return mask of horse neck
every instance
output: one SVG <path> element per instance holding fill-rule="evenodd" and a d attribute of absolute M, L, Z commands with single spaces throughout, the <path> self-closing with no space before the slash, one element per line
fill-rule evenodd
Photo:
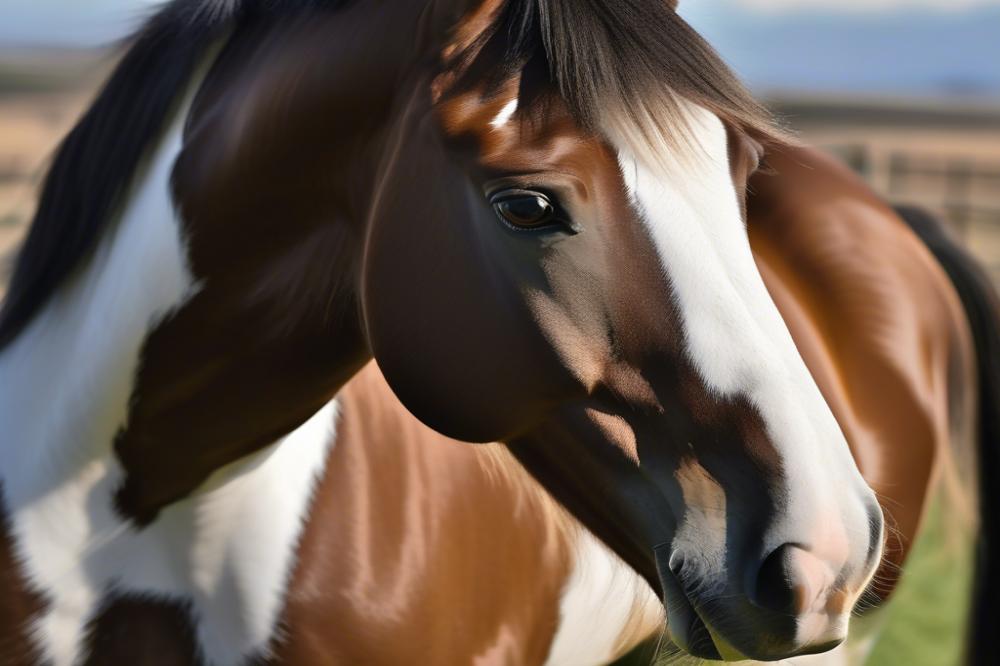
<path fill-rule="evenodd" d="M 136 179 L 118 219 L 89 260 L 65 284 L 21 334 L 0 352 L 0 422 L 4 423 L 3 451 L 4 469 L 32 470 L 40 462 L 49 468 L 78 466 L 98 454 L 96 443 L 110 441 L 116 428 L 124 421 L 132 378 L 137 368 L 141 343 L 155 324 L 183 303 L 195 287 L 188 269 L 180 229 L 172 209 L 167 183 L 173 162 L 180 149 L 183 118 L 191 96 L 189 91 L 174 119 Z M 31 482 L 30 475 L 14 475 L 4 480 L 6 493 L 15 495 L 19 481 Z"/>
<path fill-rule="evenodd" d="M 349 52 L 372 44 L 361 36 L 323 35 L 324 31 L 375 30 L 379 25 L 333 15 L 298 40 L 260 28 L 232 34 L 227 45 L 191 80 L 159 140 L 153 145 L 95 251 L 58 290 L 17 338 L 0 351 L 0 419 L 6 429 L 0 447 L 6 469 L 45 470 L 45 481 L 32 474 L 4 479 L 5 491 L 14 508 L 46 486 L 60 485 L 98 459 L 121 469 L 122 487 L 116 499 L 120 511 L 141 523 L 151 522 L 161 508 L 190 494 L 218 469 L 276 441 L 315 414 L 368 359 L 353 284 L 360 230 L 342 198 L 363 199 L 368 176 L 360 177 L 358 146 L 378 131 L 371 123 L 375 108 L 345 113 L 337 102 L 358 89 L 359 77 L 387 92 L 393 63 L 376 63 Z M 276 129 L 266 114 L 270 105 L 268 82 L 280 86 L 296 63 L 313 78 L 300 82 L 299 97 L 284 101 L 296 118 L 281 125 L 281 145 L 258 151 L 260 133 Z M 298 183 L 326 167 L 319 181 L 345 183 L 336 202 L 324 191 L 302 193 Z M 239 206 L 261 191 L 288 206 L 277 219 L 275 210 Z M 338 53 L 327 53 L 332 67 L 315 68 L 317 50 L 330 43 L 348 44 Z M 300 221 L 320 214 L 325 223 L 308 229 Z M 373 95 L 367 101 L 385 106 L 388 102 Z M 394 14 L 391 22 L 401 30 L 404 21 Z M 319 127 L 332 135 L 315 137 Z"/>
<path fill-rule="evenodd" d="M 187 93 L 171 123 L 138 173 L 121 209 L 91 257 L 75 271 L 16 338 L 0 351 L 0 478 L 3 500 L 0 510 L 19 563 L 5 571 L 1 587 L 23 578 L 46 599 L 39 607 L 24 606 L 19 622 L 30 628 L 40 652 L 68 663 L 77 651 L 83 635 L 83 619 L 71 630 L 57 619 L 67 612 L 61 590 L 72 589 L 68 612 L 89 613 L 99 597 L 88 584 L 92 569 L 84 569 L 84 558 L 123 530 L 109 503 L 109 493 L 121 481 L 122 469 L 111 454 L 111 440 L 125 421 L 134 375 L 139 365 L 141 344 L 151 329 L 182 304 L 196 289 L 187 266 L 180 230 L 172 210 L 167 184 L 171 166 L 180 149 L 182 121 L 191 93 Z M 46 605 L 55 609 L 51 616 L 41 613 Z"/>
<path fill-rule="evenodd" d="M 215 589 L 217 580 L 192 581 L 190 572 L 163 565 L 163 553 L 186 563 L 194 542 L 207 555 L 244 550 L 268 565 L 253 570 L 256 579 L 282 582 L 314 471 L 322 468 L 326 443 L 321 436 L 306 441 L 306 453 L 285 438 L 277 456 L 267 447 L 308 420 L 324 426 L 327 410 L 320 409 L 366 357 L 348 274 L 353 270 L 350 243 L 341 243 L 341 255 L 324 257 L 335 264 L 344 289 L 323 301 L 321 322 L 304 332 L 290 322 L 295 312 L 276 310 L 275 300 L 294 306 L 296 293 L 263 293 L 260 273 L 206 271 L 206 247 L 199 243 L 199 221 L 184 215 L 176 183 L 183 155 L 211 149 L 193 124 L 197 97 L 209 94 L 214 74 L 208 73 L 225 51 L 208 53 L 203 66 L 179 93 L 158 137 L 150 140 L 115 213 L 104 223 L 95 246 L 9 343 L 0 348 L 0 522 L 7 522 L 26 579 L 45 594 L 50 613 L 39 614 L 30 629 L 57 661 L 69 663 L 80 648 L 87 620 L 108 588 L 117 587 L 190 598 L 204 586 Z M 262 557 L 259 543 L 245 549 L 231 546 L 243 523 L 233 522 L 230 510 L 237 503 L 248 511 L 280 513 L 263 521 L 272 531 Z M 215 605 L 199 612 L 229 628 L 234 613 L 229 595 L 212 592 Z M 250 602 L 250 614 L 265 624 L 275 604 Z M 239 629 L 246 643 L 267 635 L 264 625 Z M 217 515 L 206 522 L 225 529 L 198 530 L 206 510 Z M 332 235 L 345 235 L 347 225 L 334 221 Z M 273 494 L 283 488 L 294 496 L 291 504 Z M 294 263 L 301 256 L 291 252 L 275 260 Z M 168 504 L 171 518 L 153 522 Z M 241 218 L 230 218 L 230 239 Z M 208 563 L 221 576 L 229 569 Z M 192 571 L 207 563 L 194 558 Z M 227 254 L 240 255 L 238 243 Z M 128 530 L 137 523 L 148 529 Z"/>

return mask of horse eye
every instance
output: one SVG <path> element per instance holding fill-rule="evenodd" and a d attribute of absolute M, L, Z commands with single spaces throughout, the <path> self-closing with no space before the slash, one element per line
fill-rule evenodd
<path fill-rule="evenodd" d="M 545 195 L 533 192 L 508 192 L 493 196 L 491 202 L 497 214 L 504 220 L 515 227 L 527 229 L 532 229 L 540 227 L 552 222 L 555 216 L 555 207 Z"/>

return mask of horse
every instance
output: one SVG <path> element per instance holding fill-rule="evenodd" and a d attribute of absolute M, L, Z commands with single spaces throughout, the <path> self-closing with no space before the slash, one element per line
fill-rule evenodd
<path fill-rule="evenodd" d="M 998 590 L 992 545 L 1000 529 L 991 480 L 997 472 L 1000 337 L 995 296 L 973 262 L 919 212 L 892 210 L 839 165 L 788 137 L 666 0 L 171 0 L 146 21 L 99 95 L 56 152 L 0 314 L 0 483 L 4 505 L 0 560 L 2 660 L 15 664 L 608 663 L 664 631 L 680 651 L 711 660 L 862 660 L 873 642 L 858 629 L 877 625 L 936 505 L 960 539 L 978 533 L 975 556 L 953 561 L 944 577 L 976 572 L 968 658 L 987 659 Z"/>
<path fill-rule="evenodd" d="M 281 582 L 259 577 L 268 570 L 255 563 L 266 541 L 281 536 L 275 547 L 285 548 L 295 538 L 295 561 L 288 565 L 287 591 L 265 623 L 219 616 L 195 627 L 185 608 L 169 597 L 132 594 L 114 599 L 92 620 L 80 651 L 91 664 L 187 664 L 207 662 L 240 664 L 246 634 L 262 642 L 252 651 L 260 663 L 311 664 L 485 663 L 490 664 L 574 663 L 610 659 L 658 631 L 662 623 L 662 606 L 648 586 L 570 518 L 499 444 L 476 447 L 448 440 L 417 421 L 395 398 L 373 362 L 339 390 L 337 400 L 284 439 L 271 456 L 285 457 L 283 465 L 269 459 L 243 491 L 220 489 L 218 502 L 233 507 L 232 494 L 242 495 L 239 513 L 260 511 L 232 523 L 240 532 L 257 523 L 258 535 L 217 534 L 219 523 L 212 521 L 212 539 L 223 545 L 243 542 L 245 550 L 226 558 L 236 580 L 220 580 L 217 593 L 220 613 L 228 613 L 258 597 L 281 590 Z M 310 484 L 309 473 L 315 473 L 311 512 L 296 538 L 277 533 L 271 525 L 281 519 L 284 530 L 294 531 L 293 513 L 268 507 L 286 496 L 285 482 Z M 582 646 L 577 631 L 564 628 L 585 625 L 599 618 L 608 624 Z M 586 617 L 577 608 L 580 594 L 598 595 L 585 603 Z M 224 634 L 208 633 L 216 620 L 230 631 Z M 597 616 L 598 601 L 615 599 Z M 313 459 L 313 466 L 301 466 L 301 459 Z M 233 515 L 211 513 L 221 521 Z M 563 590 L 578 589 L 564 600 Z M 560 620 L 562 612 L 579 614 Z"/>

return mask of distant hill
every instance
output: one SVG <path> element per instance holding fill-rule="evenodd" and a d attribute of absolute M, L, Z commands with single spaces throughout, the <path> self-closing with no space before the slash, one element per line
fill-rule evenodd
<path fill-rule="evenodd" d="M 83 48 L 0 48 L 0 100 L 28 93 L 63 93 L 92 87 L 105 75 L 114 59 L 114 52 L 105 49 Z"/>
<path fill-rule="evenodd" d="M 741 9 L 731 0 L 680 0 L 680 10 L 758 91 L 799 90 L 818 92 L 836 91 L 931 96 L 1000 97 L 1000 7 L 945 11 L 924 9 L 852 13 L 806 10 L 789 13 L 771 13 Z M 121 36 L 149 10 L 153 0 L 47 0 L 0 0 L 0 49 L 40 45 L 89 46 L 107 43 Z"/>
<path fill-rule="evenodd" d="M 1000 97 L 1000 7 L 989 7 L 958 12 L 915 10 L 857 14 L 802 12 L 763 15 L 733 8 L 719 10 L 715 1 L 710 11 L 695 7 L 686 13 L 683 0 L 680 9 L 756 90 L 846 91 L 887 94 L 952 95 L 979 97 Z M 692 7 L 699 0 L 688 0 Z"/>

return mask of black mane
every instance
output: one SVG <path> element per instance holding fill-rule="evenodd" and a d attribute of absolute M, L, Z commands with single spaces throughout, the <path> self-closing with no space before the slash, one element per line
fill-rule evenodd
<path fill-rule="evenodd" d="M 299 9 L 344 5 L 344 0 L 173 0 L 153 15 L 129 41 L 131 45 L 94 101 L 59 146 L 44 180 L 36 212 L 13 271 L 7 295 L 0 309 L 0 350 L 11 343 L 73 271 L 93 251 L 147 151 L 162 132 L 178 98 L 210 46 L 223 37 L 231 24 Z"/>
<path fill-rule="evenodd" d="M 173 2 L 150 19 L 134 37 L 134 42 L 90 107 L 59 146 L 45 179 L 34 219 L 21 250 L 0 315 L 0 350 L 17 336 L 56 289 L 94 247 L 151 142 L 160 132 L 178 94 L 190 77 L 197 61 L 217 32 L 210 22 L 191 22 L 191 2 Z"/>

